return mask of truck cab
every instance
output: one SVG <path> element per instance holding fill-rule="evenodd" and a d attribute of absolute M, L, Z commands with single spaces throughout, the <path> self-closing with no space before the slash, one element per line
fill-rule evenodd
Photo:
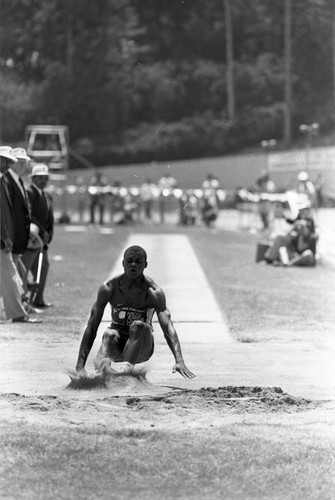
<path fill-rule="evenodd" d="M 26 127 L 25 138 L 27 153 L 36 163 L 46 163 L 51 171 L 67 171 L 69 164 L 69 134 L 67 126 L 49 125 L 30 125 Z"/>

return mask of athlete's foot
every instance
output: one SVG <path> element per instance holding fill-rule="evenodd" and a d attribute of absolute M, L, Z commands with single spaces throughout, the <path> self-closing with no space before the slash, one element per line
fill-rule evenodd
<path fill-rule="evenodd" d="M 135 365 L 129 362 L 125 361 L 117 363 L 117 364 L 115 368 L 117 373 L 123 375 L 129 374 L 133 373 Z"/>
<path fill-rule="evenodd" d="M 102 368 L 103 367 L 107 367 L 108 369 L 111 365 L 111 360 L 107 358 L 99 357 L 97 357 L 94 361 L 94 367 L 96 371 L 100 371 Z"/>
<path fill-rule="evenodd" d="M 103 359 L 101 360 L 96 360 L 95 363 L 95 374 L 96 376 L 100 376 L 106 380 L 109 376 L 117 373 L 111 366 L 111 361 L 108 359 Z"/>

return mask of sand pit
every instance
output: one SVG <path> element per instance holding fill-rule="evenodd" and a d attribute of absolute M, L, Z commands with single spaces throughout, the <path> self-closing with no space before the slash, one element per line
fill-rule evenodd
<path fill-rule="evenodd" d="M 288 412 L 305 411 L 320 406 L 321 402 L 314 401 L 303 398 L 292 396 L 286 393 L 279 387 L 243 387 L 226 386 L 228 387 L 210 388 L 202 388 L 198 390 L 183 390 L 171 392 L 163 396 L 158 396 L 134 398 L 126 398 L 126 404 L 132 406 L 137 405 L 144 409 L 145 406 L 162 405 L 170 405 L 171 407 L 188 409 L 189 411 L 193 409 L 202 409 L 209 412 L 218 409 L 225 412 L 256 412 L 260 411 L 267 412 Z"/>
<path fill-rule="evenodd" d="M 259 413 L 286 414 L 304 412 L 322 407 L 327 403 L 293 396 L 285 392 L 279 387 L 262 387 L 230 386 L 215 388 L 210 387 L 193 390 L 166 387 L 164 391 L 142 376 L 112 376 L 107 379 L 92 375 L 69 382 L 66 393 L 61 396 L 51 395 L 25 395 L 14 393 L 0 394 L 0 407 L 2 415 L 16 419 L 22 418 L 44 420 L 47 413 L 47 423 L 51 425 L 59 423 L 59 420 L 71 422 L 76 421 L 80 414 L 80 420 L 86 423 L 95 421 L 94 416 L 109 418 L 111 409 L 119 427 L 129 426 L 134 416 L 137 424 L 139 418 L 142 424 L 146 421 L 154 425 L 164 423 L 164 428 L 185 426 L 184 419 L 187 415 L 188 425 L 193 426 L 197 420 L 201 425 L 209 424 L 219 416 L 255 414 Z"/>

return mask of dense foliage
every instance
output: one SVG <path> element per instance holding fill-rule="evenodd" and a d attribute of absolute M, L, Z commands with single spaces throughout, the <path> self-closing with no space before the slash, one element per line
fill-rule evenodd
<path fill-rule="evenodd" d="M 1 139 L 5 142 L 22 140 L 25 126 L 30 123 L 55 123 L 68 125 L 73 146 L 92 140 L 95 163 L 116 163 L 218 155 L 255 145 L 265 138 L 282 139 L 285 101 L 284 90 L 284 0 L 230 0 L 233 31 L 235 117 L 233 123 L 229 118 L 227 103 L 226 17 L 223 0 L 97 0 L 1 0 L 1 88 L 0 93 L 1 115 Z M 292 135 L 298 134 L 298 124 L 317 121 L 326 133 L 334 124 L 333 43 L 334 0 L 292 0 L 291 30 L 292 66 Z"/>

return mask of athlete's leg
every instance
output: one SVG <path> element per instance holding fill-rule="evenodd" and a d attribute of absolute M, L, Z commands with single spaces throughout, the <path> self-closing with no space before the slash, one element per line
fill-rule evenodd
<path fill-rule="evenodd" d="M 154 343 L 151 326 L 141 321 L 137 320 L 132 323 L 129 332 L 129 338 L 124 348 L 122 357 L 123 361 L 133 364 L 137 363 L 141 363 L 148 360 L 151 356 L 153 352 Z"/>
<path fill-rule="evenodd" d="M 293 266 L 311 267 L 315 265 L 316 261 L 313 252 L 310 250 L 305 250 L 303 253 L 297 256 L 290 261 L 290 265 Z"/>
<path fill-rule="evenodd" d="M 94 362 L 95 369 L 100 370 L 102 366 L 106 366 L 110 367 L 112 361 L 122 361 L 122 351 L 119 344 L 120 340 L 120 336 L 119 332 L 115 329 L 107 328 L 103 335 L 102 339 L 102 343 L 98 352 L 96 358 Z"/>
<path fill-rule="evenodd" d="M 290 243 L 290 238 L 287 236 L 282 235 L 278 235 L 270 247 L 266 252 L 265 255 L 265 259 L 269 262 L 273 262 L 274 260 L 278 260 L 280 259 L 280 255 L 279 250 L 282 246 L 287 248 Z"/>

